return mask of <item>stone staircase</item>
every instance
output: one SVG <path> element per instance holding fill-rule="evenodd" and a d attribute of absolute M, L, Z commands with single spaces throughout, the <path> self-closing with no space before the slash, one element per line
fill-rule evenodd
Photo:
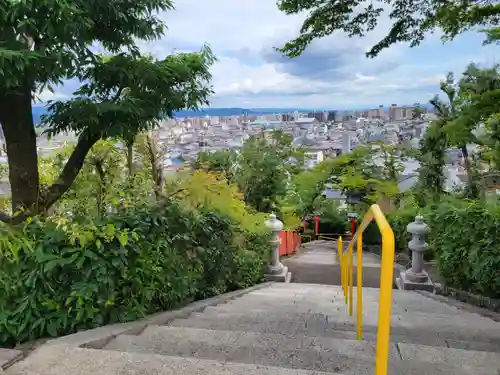
<path fill-rule="evenodd" d="M 358 375 L 375 374 L 375 348 L 379 289 L 363 288 L 364 332 L 363 342 L 356 340 L 355 317 L 349 317 L 340 287 L 314 284 L 273 284 L 225 303 L 205 308 L 203 312 L 193 313 L 186 318 L 173 320 L 167 325 L 150 325 L 136 335 L 121 334 L 104 343 L 101 349 L 74 347 L 55 343 L 43 346 L 22 361 L 6 370 L 6 375 L 116 375 L 120 374 L 211 375 L 324 375 L 329 374 Z M 500 323 L 473 313 L 465 311 L 417 293 L 394 290 L 393 297 L 391 343 L 389 351 L 389 374 L 400 375 L 473 375 L 500 375 Z"/>

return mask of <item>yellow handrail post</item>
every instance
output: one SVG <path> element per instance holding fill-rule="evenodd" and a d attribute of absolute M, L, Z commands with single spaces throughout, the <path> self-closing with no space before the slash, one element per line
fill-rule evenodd
<path fill-rule="evenodd" d="M 341 274 L 341 283 L 342 291 L 345 297 L 344 282 L 344 260 L 342 257 L 340 262 Z"/>
<path fill-rule="evenodd" d="M 347 253 L 345 257 L 344 274 L 344 283 L 345 287 L 344 289 L 345 299 L 345 303 L 348 304 L 348 296 L 349 298 L 348 292 L 349 274 L 348 275 L 349 263 L 349 257 Z"/>
<path fill-rule="evenodd" d="M 341 270 L 342 268 L 342 289 L 344 294 L 344 298 L 346 296 L 345 279 L 345 267 L 346 259 L 344 256 L 342 259 Z"/>
<path fill-rule="evenodd" d="M 381 228 L 382 238 L 382 248 L 381 273 L 380 290 L 379 313 L 378 321 L 376 365 L 376 375 L 386 375 L 388 370 L 389 339 L 390 335 L 391 312 L 392 304 L 392 293 L 394 266 L 394 254 L 395 250 L 394 235 L 392 229 L 386 221 L 386 226 Z"/>
<path fill-rule="evenodd" d="M 354 245 L 350 244 L 349 249 L 349 271 L 348 269 L 349 275 L 349 315 L 352 316 L 353 314 L 353 270 L 354 266 L 353 261 L 353 246 Z"/>
<path fill-rule="evenodd" d="M 357 336 L 358 340 L 362 340 L 362 321 L 363 317 L 362 308 L 362 261 L 363 257 L 362 250 L 362 233 L 359 233 L 357 240 Z"/>
<path fill-rule="evenodd" d="M 339 256 L 340 260 L 341 276 L 341 282 L 342 290 L 344 294 L 344 296 L 346 295 L 345 280 L 345 264 L 346 258 L 344 257 L 343 250 L 343 244 L 342 237 L 339 237 L 338 246 Z"/>
<path fill-rule="evenodd" d="M 343 237 L 339 236 L 337 242 L 337 247 L 339 259 L 340 261 L 342 258 L 342 238 Z"/>
<path fill-rule="evenodd" d="M 378 319 L 377 341 L 376 346 L 376 368 L 375 375 L 387 375 L 388 365 L 389 343 L 391 318 L 394 257 L 395 249 L 394 233 L 383 213 L 378 205 L 374 204 L 368 210 L 357 230 L 348 246 L 347 254 L 344 254 L 339 242 L 339 248 L 341 263 L 341 282 L 347 304 L 349 302 L 349 312 L 352 316 L 353 302 L 353 246 L 357 244 L 357 328 L 357 338 L 362 340 L 362 324 L 363 314 L 362 309 L 363 305 L 362 300 L 362 263 L 363 259 L 362 248 L 362 234 L 372 220 L 374 219 L 382 235 L 382 248 L 381 273 Z"/>

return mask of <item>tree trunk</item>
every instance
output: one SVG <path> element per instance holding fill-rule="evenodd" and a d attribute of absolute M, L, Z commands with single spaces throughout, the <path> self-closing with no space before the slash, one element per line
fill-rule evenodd
<path fill-rule="evenodd" d="M 100 160 L 96 162 L 95 168 L 99 177 L 99 191 L 97 199 L 97 213 L 98 217 L 104 217 L 106 214 L 106 174 L 103 167 L 102 163 Z"/>
<path fill-rule="evenodd" d="M 43 202 L 43 207 L 40 209 L 48 209 L 71 187 L 78 174 L 83 166 L 84 161 L 88 153 L 95 143 L 101 138 L 99 134 L 92 134 L 86 130 L 80 136 L 78 142 L 58 178 L 47 190 Z"/>
<path fill-rule="evenodd" d="M 12 210 L 14 214 L 20 210 L 36 211 L 39 199 L 39 179 L 37 153 L 37 140 L 32 115 L 31 94 L 31 87 L 28 85 L 16 91 L 9 91 L 5 93 L 0 93 L 0 121 L 4 134 L 9 167 L 9 179 L 11 187 L 12 203 Z"/>
<path fill-rule="evenodd" d="M 477 195 L 477 191 L 476 187 L 472 173 L 471 163 L 470 162 L 468 150 L 466 145 L 462 145 L 460 148 L 464 159 L 464 167 L 466 171 L 467 176 L 468 188 L 472 195 L 472 197 L 476 197 Z"/>
<path fill-rule="evenodd" d="M 158 155 L 158 150 L 156 138 L 155 139 L 153 135 L 149 134 L 146 136 L 146 140 L 151 167 L 151 173 L 154 184 L 154 190 L 157 200 L 163 196 L 164 178 L 162 167 Z"/>
<path fill-rule="evenodd" d="M 133 161 L 133 142 L 127 142 L 127 166 L 129 174 L 129 176 L 132 176 L 134 172 L 133 169 L 134 168 Z"/>

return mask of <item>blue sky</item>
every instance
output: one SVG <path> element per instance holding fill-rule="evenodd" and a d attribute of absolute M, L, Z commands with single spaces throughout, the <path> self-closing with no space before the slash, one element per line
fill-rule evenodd
<path fill-rule="evenodd" d="M 367 59 L 363 53 L 384 35 L 389 25 L 388 20 L 383 20 L 379 28 L 365 38 L 350 39 L 340 33 L 314 42 L 301 57 L 287 60 L 272 50 L 295 36 L 304 16 L 287 16 L 278 11 L 274 0 L 243 1 L 225 0 L 200 1 L 196 0 L 183 0 L 176 3 L 176 10 L 161 15 L 168 27 L 167 33 L 161 40 L 141 44 L 142 51 L 163 57 L 175 50 L 184 51 L 198 50 L 205 43 L 209 43 L 219 59 L 212 70 L 215 93 L 211 101 L 213 107 L 260 107 L 346 108 L 384 104 L 410 104 L 416 102 L 426 102 L 439 91 L 439 82 L 449 70 L 459 74 L 471 61 L 491 66 L 496 60 L 497 46 L 482 46 L 482 35 L 471 32 L 443 45 L 438 33 L 429 36 L 421 46 L 411 49 L 407 45 L 399 44 L 383 52 L 376 59 Z M 70 83 L 56 91 L 55 96 L 47 92 L 41 94 L 41 100 L 65 98 L 76 86 Z"/>

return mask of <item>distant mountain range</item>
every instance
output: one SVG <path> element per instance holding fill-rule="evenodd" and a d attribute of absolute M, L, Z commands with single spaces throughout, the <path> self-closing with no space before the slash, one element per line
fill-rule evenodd
<path fill-rule="evenodd" d="M 220 116 L 224 117 L 233 116 L 238 116 L 246 114 L 250 116 L 255 116 L 273 113 L 287 113 L 296 111 L 303 112 L 311 112 L 314 110 L 295 108 L 204 108 L 197 111 L 183 111 L 175 112 L 175 117 L 192 117 L 215 116 Z M 33 120 L 37 125 L 41 120 L 41 116 L 48 113 L 47 108 L 38 106 L 33 108 Z"/>
<path fill-rule="evenodd" d="M 310 112 L 314 110 L 290 108 L 253 108 L 249 109 L 243 108 L 205 108 L 197 111 L 181 111 L 175 112 L 175 116 L 179 118 L 190 117 L 217 116 L 223 116 L 221 117 L 244 115 L 245 113 L 248 115 L 261 115 L 275 113 L 287 113 L 296 111 L 303 112 Z M 49 113 L 45 107 L 35 106 L 33 109 L 33 116 L 35 124 L 41 122 L 41 115 Z"/>
<path fill-rule="evenodd" d="M 190 117 L 217 116 L 225 117 L 242 115 L 246 114 L 252 116 L 276 113 L 291 113 L 295 111 L 306 113 L 317 111 L 324 111 L 323 109 L 319 109 L 289 108 L 242 108 L 232 107 L 230 108 L 206 108 L 195 111 L 180 111 L 175 113 L 175 116 L 179 118 Z M 35 123 L 40 123 L 41 119 L 41 115 L 48 113 L 46 107 L 36 106 L 33 109 L 33 117 Z M 362 110 L 360 109 L 350 109 L 347 111 L 356 110 Z M 424 104 L 423 106 L 427 107 L 429 106 Z M 388 106 L 383 109 L 387 110 Z"/>

